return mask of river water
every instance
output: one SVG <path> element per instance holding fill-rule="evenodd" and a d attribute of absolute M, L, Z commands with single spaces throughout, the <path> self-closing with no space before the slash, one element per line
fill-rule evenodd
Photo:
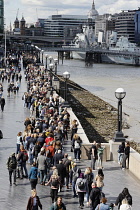
<path fill-rule="evenodd" d="M 139 120 L 140 112 L 140 67 L 129 66 L 109 64 L 93 64 L 93 67 L 85 67 L 85 62 L 80 60 L 76 60 L 72 59 L 73 60 L 64 60 L 63 66 L 61 60 L 58 66 L 58 74 L 63 74 L 63 72 L 68 71 L 70 74 L 70 79 L 77 83 L 81 86 L 110 104 L 117 108 L 117 100 L 115 97 L 115 90 L 120 87 L 124 88 L 126 95 L 122 102 L 123 104 L 123 112 L 126 113 L 125 118 L 130 126 L 130 128 L 123 130 L 124 134 L 129 136 L 129 139 L 139 142 L 140 124 L 140 118 Z"/>

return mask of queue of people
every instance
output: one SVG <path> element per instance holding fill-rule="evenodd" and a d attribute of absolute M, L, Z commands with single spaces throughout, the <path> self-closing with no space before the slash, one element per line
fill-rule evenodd
<path fill-rule="evenodd" d="M 132 198 L 127 188 L 118 197 L 115 203 L 112 207 L 107 204 L 107 199 L 102 191 L 104 186 L 104 177 L 102 161 L 104 148 L 102 147 L 100 143 L 93 142 L 91 149 L 91 167 L 86 167 L 84 173 L 78 164 L 81 158 L 81 149 L 82 141 L 77 133 L 78 129 L 78 125 L 77 120 L 70 122 L 70 115 L 67 108 L 63 107 L 63 99 L 52 91 L 50 88 L 49 73 L 44 69 L 38 69 L 38 67 L 32 65 L 28 65 L 25 70 L 25 72 L 27 83 L 27 92 L 25 92 L 22 98 L 24 108 L 29 109 L 30 116 L 26 118 L 24 122 L 25 130 L 22 132 L 18 132 L 16 144 L 16 152 L 9 157 L 7 162 L 7 166 L 9 173 L 10 186 L 17 185 L 17 179 L 29 179 L 32 194 L 27 203 L 27 210 L 38 210 L 43 208 L 36 190 L 38 184 L 42 185 L 42 187 L 48 187 L 50 184 L 50 196 L 52 203 L 50 210 L 56 209 L 66 210 L 66 205 L 62 202 L 62 198 L 59 197 L 59 193 L 72 187 L 73 194 L 73 198 L 78 199 L 80 209 L 84 209 L 84 196 L 86 196 L 87 207 L 93 210 L 113 209 L 114 206 L 118 206 L 118 210 L 124 207 L 120 207 L 127 203 L 131 208 L 132 204 Z M 70 138 L 71 140 L 72 149 L 74 157 L 74 161 L 64 150 L 64 143 Z M 124 160 L 128 159 L 128 151 L 127 144 Z M 96 160 L 98 172 L 96 177 L 94 173 L 96 164 Z M 125 161 L 122 165 L 125 167 Z M 12 174 L 13 176 L 13 183 L 12 180 Z"/>

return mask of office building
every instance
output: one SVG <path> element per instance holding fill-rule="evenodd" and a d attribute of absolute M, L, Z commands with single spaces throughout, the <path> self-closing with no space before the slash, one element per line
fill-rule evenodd
<path fill-rule="evenodd" d="M 140 9 L 137 11 L 136 12 L 134 17 L 135 27 L 135 43 L 139 45 L 140 47 Z"/>
<path fill-rule="evenodd" d="M 4 0 L 0 0 L 0 33 L 3 33 L 4 29 Z"/>
<path fill-rule="evenodd" d="M 133 43 L 135 42 L 135 25 L 134 18 L 136 11 L 137 10 L 130 10 L 126 11 L 122 11 L 122 12 L 118 14 L 118 18 L 116 20 L 115 25 L 115 29 L 117 32 L 117 39 L 118 39 L 122 36 L 127 36 L 129 41 Z"/>

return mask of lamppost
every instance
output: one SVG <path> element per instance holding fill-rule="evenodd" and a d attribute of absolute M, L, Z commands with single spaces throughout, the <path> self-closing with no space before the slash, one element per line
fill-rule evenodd
<path fill-rule="evenodd" d="M 46 71 L 47 69 L 47 62 L 48 54 L 45 55 L 46 61 Z"/>
<path fill-rule="evenodd" d="M 57 69 L 58 59 L 56 58 L 54 59 L 55 67 L 55 74 L 57 74 Z"/>
<path fill-rule="evenodd" d="M 70 73 L 66 71 L 66 72 L 63 73 L 63 76 L 65 80 L 65 91 L 64 98 L 65 100 L 64 105 L 65 107 L 68 106 L 67 97 L 67 81 L 70 77 Z"/>
<path fill-rule="evenodd" d="M 50 85 L 52 88 L 52 72 L 54 68 L 54 64 L 52 63 L 49 64 L 50 76 Z"/>
<path fill-rule="evenodd" d="M 41 50 L 42 54 L 42 65 L 43 63 L 43 54 L 44 50 Z"/>
<path fill-rule="evenodd" d="M 53 57 L 51 56 L 49 56 L 50 64 L 52 63 Z"/>
<path fill-rule="evenodd" d="M 115 142 L 120 142 L 125 141 L 125 140 L 122 130 L 122 99 L 125 97 L 126 93 L 123 88 L 118 88 L 115 92 L 115 96 L 118 100 L 118 129 L 115 135 Z"/>

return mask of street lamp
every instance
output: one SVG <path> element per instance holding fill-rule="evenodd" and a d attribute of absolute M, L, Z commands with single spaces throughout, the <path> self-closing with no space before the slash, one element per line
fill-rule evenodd
<path fill-rule="evenodd" d="M 43 54 L 44 50 L 41 50 L 42 54 L 42 65 L 43 63 Z"/>
<path fill-rule="evenodd" d="M 52 63 L 49 64 L 50 76 L 50 85 L 52 88 L 52 72 L 54 68 L 54 64 Z"/>
<path fill-rule="evenodd" d="M 63 73 L 63 76 L 65 80 L 65 92 L 64 97 L 65 101 L 64 106 L 67 107 L 68 107 L 67 96 L 67 81 L 70 77 L 70 73 L 66 71 L 66 72 Z"/>
<path fill-rule="evenodd" d="M 123 88 L 118 88 L 115 92 L 115 96 L 118 100 L 118 129 L 115 135 L 115 142 L 120 142 L 125 141 L 125 140 L 122 130 L 122 99 L 125 97 L 126 93 Z"/>
<path fill-rule="evenodd" d="M 58 59 L 56 58 L 54 59 L 55 67 L 55 74 L 57 74 L 57 69 Z"/>
<path fill-rule="evenodd" d="M 50 64 L 52 63 L 53 57 L 51 56 L 49 56 Z"/>
<path fill-rule="evenodd" d="M 46 60 L 46 71 L 47 69 L 47 62 L 48 54 L 45 54 Z"/>

